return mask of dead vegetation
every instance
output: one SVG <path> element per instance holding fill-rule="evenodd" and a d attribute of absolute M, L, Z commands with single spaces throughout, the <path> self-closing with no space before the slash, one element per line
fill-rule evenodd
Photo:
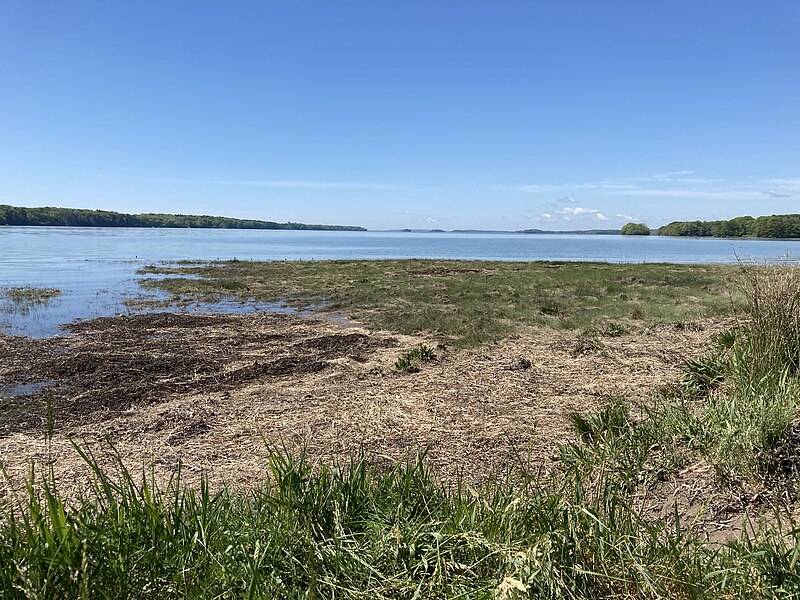
<path fill-rule="evenodd" d="M 533 471 L 553 468 L 559 444 L 576 438 L 566 414 L 572 410 L 595 412 L 615 396 L 645 402 L 657 388 L 675 380 L 685 359 L 698 353 L 716 323 L 708 321 L 691 328 L 664 324 L 603 338 L 602 351 L 574 352 L 580 333 L 533 329 L 478 349 L 441 350 L 416 373 L 399 372 L 394 365 L 399 357 L 429 340 L 416 336 L 394 336 L 316 319 L 281 314 L 201 315 L 164 313 L 99 319 L 72 325 L 67 336 L 38 340 L 0 336 L 0 380 L 10 385 L 49 380 L 53 385 L 36 393 L 3 399 L 0 411 L 0 449 L 12 485 L 22 485 L 32 462 L 51 462 L 67 494 L 88 488 L 89 476 L 69 440 L 98 448 L 110 441 L 131 464 L 154 469 L 157 477 L 168 478 L 181 463 L 185 477 L 205 473 L 212 482 L 248 486 L 264 478 L 269 445 L 285 445 L 289 450 L 304 448 L 310 457 L 330 465 L 363 447 L 372 461 L 388 463 L 426 449 L 429 462 L 444 479 L 462 475 L 474 483 L 511 466 Z M 55 425 L 52 439 L 46 444 L 49 398 Z"/>

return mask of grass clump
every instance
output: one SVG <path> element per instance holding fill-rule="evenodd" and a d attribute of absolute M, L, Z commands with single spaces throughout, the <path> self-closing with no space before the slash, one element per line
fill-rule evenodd
<path fill-rule="evenodd" d="M 589 354 L 597 354 L 603 356 L 607 355 L 607 347 L 599 337 L 596 331 L 591 330 L 585 330 L 578 335 L 573 346 L 571 353 L 573 357 Z"/>
<path fill-rule="evenodd" d="M 622 323 L 613 321 L 611 322 L 603 323 L 599 330 L 600 335 L 607 337 L 620 337 L 629 333 L 629 328 Z"/>
<path fill-rule="evenodd" d="M 434 360 L 436 356 L 433 349 L 423 344 L 421 344 L 400 356 L 395 363 L 395 368 L 400 371 L 411 373 L 419 372 L 421 364 L 427 362 Z"/>

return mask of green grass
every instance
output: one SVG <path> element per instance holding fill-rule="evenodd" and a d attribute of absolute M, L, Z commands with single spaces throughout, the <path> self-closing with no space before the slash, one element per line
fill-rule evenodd
<path fill-rule="evenodd" d="M 421 363 L 429 362 L 435 359 L 435 353 L 433 349 L 423 344 L 413 348 L 399 357 L 394 366 L 398 370 L 410 373 L 419 372 Z"/>
<path fill-rule="evenodd" d="M 0 535 L 0 589 L 6 598 L 170 598 L 678 598 L 783 597 L 800 591 L 797 547 L 788 542 L 783 531 L 714 548 L 683 532 L 677 523 L 650 524 L 631 508 L 624 490 L 609 483 L 590 489 L 577 478 L 560 475 L 544 484 L 540 477 L 500 478 L 477 490 L 458 483 L 445 488 L 427 469 L 422 459 L 379 470 L 360 457 L 339 468 L 312 468 L 305 459 L 278 450 L 271 454 L 267 484 L 247 492 L 211 491 L 205 482 L 196 491 L 180 486 L 180 473 L 162 490 L 147 476 L 136 478 L 119 463 L 116 477 L 96 467 L 96 495 L 70 504 L 61 499 L 51 475 L 32 482 L 15 510 L 5 507 Z"/>
<path fill-rule="evenodd" d="M 614 265 L 605 263 L 499 262 L 424 260 L 388 260 L 384 261 L 253 262 L 241 261 L 159 268 L 158 272 L 172 277 L 146 280 L 149 286 L 161 288 L 177 296 L 208 299 L 228 296 L 268 301 L 283 301 L 299 307 L 317 306 L 325 310 L 340 311 L 371 326 L 408 334 L 424 332 L 455 346 L 473 346 L 501 339 L 528 325 L 572 329 L 588 329 L 605 322 L 616 324 L 608 332 L 609 336 L 643 323 L 692 321 L 705 316 L 726 315 L 745 305 L 741 295 L 729 293 L 731 278 L 738 273 L 737 267 L 717 265 Z M 200 275 L 200 279 L 185 279 L 182 275 Z"/>

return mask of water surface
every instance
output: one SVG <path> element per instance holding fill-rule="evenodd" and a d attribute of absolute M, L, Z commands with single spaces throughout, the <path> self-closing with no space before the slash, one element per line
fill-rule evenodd
<path fill-rule="evenodd" d="M 28 286 L 60 288 L 62 294 L 45 304 L 22 311 L 7 302 L 0 303 L 0 332 L 41 336 L 58 332 L 58 325 L 69 321 L 136 311 L 123 302 L 144 293 L 157 298 L 157 292 L 144 292 L 137 284 L 136 270 L 150 263 L 186 260 L 299 260 L 423 258 L 522 261 L 551 260 L 562 261 L 603 261 L 613 263 L 733 263 L 739 258 L 761 262 L 777 262 L 792 257 L 800 248 L 797 241 L 592 235 L 415 233 L 395 232 L 334 232 L 261 230 L 30 227 L 0 226 L 0 288 Z M 222 311 L 242 310 L 241 304 L 231 303 L 214 309 Z M 280 309 L 279 304 L 246 309 Z M 207 306 L 194 305 L 188 310 L 208 310 Z"/>

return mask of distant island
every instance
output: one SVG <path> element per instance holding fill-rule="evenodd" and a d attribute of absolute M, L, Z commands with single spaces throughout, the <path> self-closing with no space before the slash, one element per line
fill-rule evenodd
<path fill-rule="evenodd" d="M 242 229 L 295 230 L 338 231 L 366 231 L 366 228 L 353 226 L 308 224 L 289 222 L 285 223 L 214 216 L 151 213 L 139 214 L 129 214 L 110 211 L 48 207 L 34 208 L 0 205 L 0 225 L 29 226 L 113 227 L 184 228 Z"/>
<path fill-rule="evenodd" d="M 620 229 L 601 229 L 579 230 L 561 231 L 534 229 L 526 229 L 524 230 L 515 231 L 514 233 L 529 234 L 566 234 L 589 235 L 620 235 Z"/>
<path fill-rule="evenodd" d="M 658 229 L 658 235 L 667 236 L 716 237 L 724 237 L 781 238 L 785 239 L 800 238 L 800 214 L 787 214 L 756 217 L 746 216 L 737 217 L 729 220 L 707 221 L 676 221 L 663 226 Z"/>

